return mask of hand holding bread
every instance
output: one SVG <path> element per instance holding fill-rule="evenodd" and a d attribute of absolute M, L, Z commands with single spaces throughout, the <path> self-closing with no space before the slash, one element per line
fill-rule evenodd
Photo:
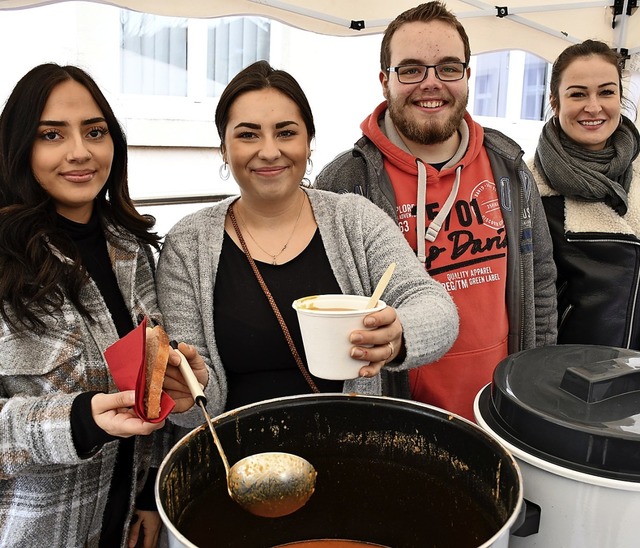
<path fill-rule="evenodd" d="M 194 401 L 186 382 L 179 370 L 181 355 L 171 348 L 169 337 L 162 327 L 158 325 L 152 328 L 146 328 L 146 382 L 144 400 L 145 416 L 152 420 L 160 416 L 162 390 L 176 403 L 173 412 L 185 412 L 193 406 Z M 200 384 L 206 386 L 208 379 L 208 373 L 204 362 L 197 352 L 194 347 L 183 342 L 178 345 L 178 349 L 186 358 Z M 166 367 L 169 365 L 177 367 Z"/>
<path fill-rule="evenodd" d="M 136 435 L 147 435 L 164 426 L 164 421 L 153 423 L 146 421 L 138 416 L 133 408 L 135 401 L 135 390 L 127 390 L 122 392 L 108 393 L 97 393 L 91 399 L 91 410 L 92 416 L 97 426 L 110 435 L 124 438 Z"/>

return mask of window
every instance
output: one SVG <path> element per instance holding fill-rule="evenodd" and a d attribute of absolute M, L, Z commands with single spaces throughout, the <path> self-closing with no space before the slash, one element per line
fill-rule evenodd
<path fill-rule="evenodd" d="M 160 16 L 121 10 L 121 71 L 122 93 L 129 94 L 186 97 L 199 96 L 216 97 L 234 75 L 247 65 L 259 59 L 269 60 L 270 48 L 270 24 L 268 20 L 256 17 L 231 17 L 209 20 L 200 20 Z"/>
<path fill-rule="evenodd" d="M 544 123 L 543 112 L 546 107 L 546 84 L 551 65 L 546 61 L 521 50 L 510 50 L 473 55 L 471 59 L 471 78 L 469 82 L 469 97 L 468 108 L 475 121 L 486 127 L 494 128 L 515 139 L 525 152 L 525 159 L 533 156 L 541 129 Z"/>
<path fill-rule="evenodd" d="M 267 59 L 274 67 L 288 70 L 301 84 L 313 108 L 317 133 L 313 146 L 314 174 L 341 152 L 352 147 L 359 134 L 359 124 L 383 98 L 377 79 L 381 35 L 338 37 L 309 32 L 260 17 L 184 18 L 137 13 L 99 2 L 73 1 L 65 2 L 44 2 L 42 6 L 0 12 L 0 50 L 7 52 L 19 51 L 21 55 L 3 55 L 3 77 L 0 81 L 0 105 L 21 76 L 34 65 L 50 61 L 81 66 L 94 76 L 112 105 L 126 133 L 129 146 L 129 180 L 132 197 L 149 208 L 157 208 L 161 234 L 189 208 L 202 207 L 202 198 L 238 192 L 236 183 L 219 179 L 220 145 L 214 122 L 215 107 L 221 90 L 240 69 L 258 59 Z M 529 156 L 534 152 L 542 122 L 520 116 L 537 116 L 543 107 L 542 70 L 533 57 L 527 66 L 524 51 L 515 50 L 473 55 L 468 109 L 480 124 L 499 129 L 519 142 Z M 327 84 L 327 73 L 333 82 L 351 82 L 346 86 Z M 336 63 L 336 59 L 357 59 L 356 63 Z M 55 40 L 42 41 L 55 28 Z M 173 205 L 151 205 L 156 199 Z M 626 89 L 639 90 L 636 82 Z M 525 77 L 525 65 L 533 72 Z M 521 94 L 525 87 L 528 95 L 524 100 Z"/>
<path fill-rule="evenodd" d="M 547 61 L 534 55 L 527 53 L 525 57 L 524 76 L 521 111 L 521 118 L 531 120 L 543 120 L 545 115 L 545 110 L 548 103 L 547 95 L 547 89 L 550 65 Z"/>
<path fill-rule="evenodd" d="M 152 95 L 187 96 L 187 18 L 164 17 L 121 10 L 122 38 L 121 53 L 122 93 Z"/>
<path fill-rule="evenodd" d="M 258 60 L 270 60 L 270 24 L 268 20 L 252 17 L 244 18 L 228 18 L 213 20 L 210 24 L 208 32 L 207 96 L 218 96 L 232 77 L 245 67 Z"/>
<path fill-rule="evenodd" d="M 508 86 L 509 56 L 508 52 L 493 53 L 478 55 L 476 61 L 474 113 L 481 116 L 504 117 L 506 112 L 506 98 Z"/>

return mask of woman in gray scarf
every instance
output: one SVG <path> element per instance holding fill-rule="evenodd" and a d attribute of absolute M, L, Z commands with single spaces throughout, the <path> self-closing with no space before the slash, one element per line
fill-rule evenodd
<path fill-rule="evenodd" d="M 640 349 L 640 287 L 640 136 L 634 123 L 622 114 L 622 57 L 603 42 L 589 40 L 564 49 L 554 63 L 550 83 L 550 101 L 554 116 L 543 128 L 531 168 L 540 189 L 554 245 L 554 257 L 558 272 L 558 344 L 597 344 Z"/>

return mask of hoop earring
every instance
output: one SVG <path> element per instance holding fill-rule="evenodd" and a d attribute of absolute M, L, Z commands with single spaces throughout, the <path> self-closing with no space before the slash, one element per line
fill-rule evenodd
<path fill-rule="evenodd" d="M 313 170 L 313 163 L 310 157 L 309 157 L 307 161 L 307 166 L 305 170 L 305 174 L 310 175 Z"/>
<path fill-rule="evenodd" d="M 228 180 L 230 176 L 230 170 L 228 165 L 225 161 L 219 168 L 219 177 L 224 181 Z"/>

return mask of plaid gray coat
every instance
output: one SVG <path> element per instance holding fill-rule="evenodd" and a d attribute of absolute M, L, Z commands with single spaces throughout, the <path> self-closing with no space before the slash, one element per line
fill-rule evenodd
<path fill-rule="evenodd" d="M 39 337 L 25 328 L 16 333 L 0 318 L 0 546 L 33 547 L 47 546 L 68 548 L 97 546 L 103 515 L 117 450 L 117 442 L 106 443 L 93 457 L 83 460 L 76 454 L 70 427 L 70 411 L 73 400 L 79 393 L 95 390 L 109 393 L 117 391 L 103 356 L 104 350 L 118 339 L 117 331 L 97 286 L 91 280 L 84 288 L 81 296 L 96 320 L 90 324 L 67 300 L 60 312 L 44 318 L 48 329 Z M 152 253 L 128 234 L 117 233 L 111 228 L 106 231 L 109 254 L 118 283 L 136 325 L 141 314 L 160 322 L 156 299 Z M 136 439 L 132 491 L 139 492 L 144 484 L 152 458 L 153 439 L 164 437 L 158 431 L 154 435 Z M 165 448 L 156 442 L 153 461 L 158 464 Z"/>

